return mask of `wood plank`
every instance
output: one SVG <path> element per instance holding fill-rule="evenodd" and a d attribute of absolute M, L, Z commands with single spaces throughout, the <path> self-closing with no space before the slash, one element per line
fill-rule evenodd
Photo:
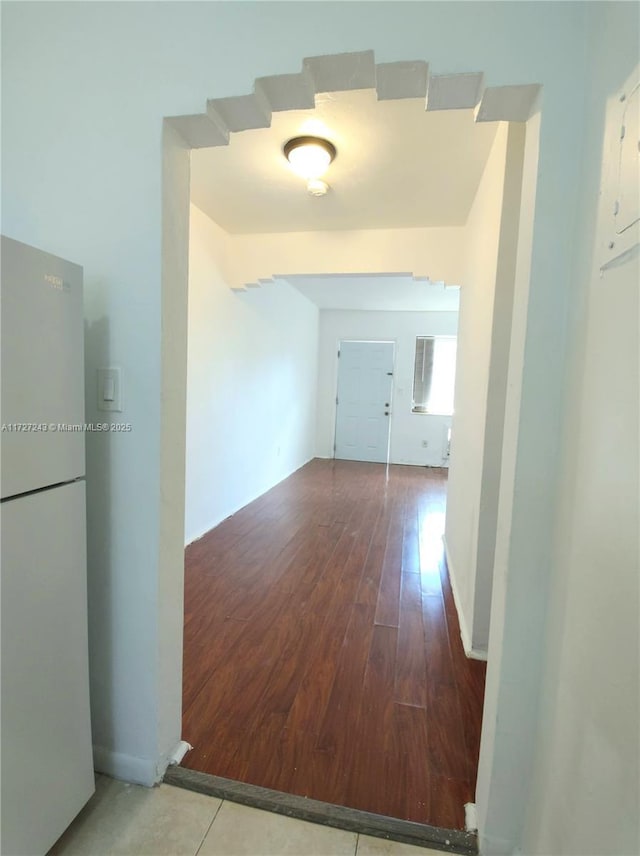
<path fill-rule="evenodd" d="M 400 704 L 426 708 L 427 700 L 427 660 L 423 622 L 420 577 L 416 574 L 408 574 L 402 576 L 402 591 L 394 692 L 394 700 Z"/>
<path fill-rule="evenodd" d="M 391 514 L 391 519 L 388 533 L 376 608 L 375 619 L 376 624 L 395 627 L 399 627 L 399 617 L 402 571 L 403 530 L 405 513 L 404 496 L 400 496 L 395 500 Z"/>
<path fill-rule="evenodd" d="M 367 608 L 359 604 L 355 604 L 352 609 L 351 618 L 342 646 L 341 654 L 324 718 L 322 722 L 316 745 L 318 750 L 339 755 L 346 753 L 354 733 L 358 725 L 364 679 L 373 627 Z"/>
<path fill-rule="evenodd" d="M 429 683 L 440 683 L 453 684 L 455 677 L 448 632 L 448 625 L 441 596 L 427 596 L 422 599 L 423 621 L 423 626 L 425 637 L 427 675 Z"/>
<path fill-rule="evenodd" d="M 442 824 L 451 829 L 463 829 L 465 821 L 464 805 L 469 802 L 475 802 L 475 788 L 470 782 L 436 776 L 433 776 L 430 783 L 431 811 L 431 816 L 437 816 Z"/>
<path fill-rule="evenodd" d="M 428 748 L 429 765 L 435 775 L 466 782 L 471 778 L 473 770 L 466 749 L 457 687 L 445 684 L 430 684 L 428 701 L 429 717 Z"/>
<path fill-rule="evenodd" d="M 361 710 L 356 738 L 361 751 L 365 752 L 380 742 L 380 734 L 387 734 L 392 725 L 393 694 L 396 665 L 398 630 L 390 627 L 378 625 L 373 628 L 363 689 Z"/>

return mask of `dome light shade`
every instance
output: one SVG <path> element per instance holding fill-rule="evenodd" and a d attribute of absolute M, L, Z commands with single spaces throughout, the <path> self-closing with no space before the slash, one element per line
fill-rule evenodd
<path fill-rule="evenodd" d="M 295 173 L 308 180 L 318 179 L 324 174 L 336 155 L 336 149 L 334 145 L 325 139 L 309 136 L 301 136 L 289 140 L 284 147 L 284 154 Z"/>

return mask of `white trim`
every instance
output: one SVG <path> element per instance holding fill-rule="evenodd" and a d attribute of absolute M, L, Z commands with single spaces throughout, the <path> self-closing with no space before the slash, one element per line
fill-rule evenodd
<path fill-rule="evenodd" d="M 115 752 L 105 748 L 93 745 L 93 753 L 94 769 L 111 777 L 128 782 L 151 787 L 160 781 L 168 764 L 168 758 L 161 762 L 151 759 L 143 759 Z"/>
<path fill-rule="evenodd" d="M 484 649 L 474 648 L 468 649 L 470 650 L 465 649 L 465 653 L 468 658 L 471 659 L 487 662 L 488 658 L 488 651 Z"/>
<path fill-rule="evenodd" d="M 193 746 L 184 740 L 180 740 L 177 744 L 174 750 L 170 755 L 168 761 L 168 766 L 172 766 L 179 765 L 182 760 L 188 751 L 192 750 Z"/>
<path fill-rule="evenodd" d="M 467 803 L 464 805 L 465 813 L 465 828 L 467 831 L 476 832 L 478 828 L 476 803 Z"/>
<path fill-rule="evenodd" d="M 488 659 L 488 651 L 484 649 L 473 648 L 471 641 L 471 637 L 461 605 L 461 600 L 455 580 L 455 573 L 445 535 L 442 538 L 446 559 L 449 577 L 459 621 L 460 633 L 465 653 L 468 658 L 484 661 Z"/>

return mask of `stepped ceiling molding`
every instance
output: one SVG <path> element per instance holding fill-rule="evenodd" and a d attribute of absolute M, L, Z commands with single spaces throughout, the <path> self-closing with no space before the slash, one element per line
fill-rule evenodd
<path fill-rule="evenodd" d="M 541 87 L 535 84 L 487 86 L 483 73 L 434 74 L 426 61 L 376 63 L 373 51 L 305 58 L 300 72 L 256 79 L 253 93 L 209 100 L 203 113 L 167 118 L 192 149 L 192 174 L 205 176 L 194 189 L 192 201 L 232 237 L 266 237 L 265 233 L 315 232 L 317 237 L 328 231 L 400 230 L 421 227 L 463 227 L 495 135 L 495 121 L 526 122 L 536 111 Z M 339 120 L 345 123 L 342 139 L 327 137 L 337 144 L 338 154 L 325 179 L 336 189 L 321 199 L 309 198 L 299 178 L 291 173 L 281 152 L 284 141 L 300 132 L 322 134 Z M 236 290 L 291 273 L 350 273 L 344 269 L 335 270 L 328 258 L 323 266 L 316 258 L 314 270 L 253 270 L 251 278 L 229 284 Z M 450 284 L 461 283 L 426 262 L 406 272 Z M 351 130 L 366 117 L 374 116 L 376 104 L 381 112 L 370 128 L 369 138 L 353 145 Z M 366 160 L 377 141 L 386 134 L 387 165 Z M 270 155 L 248 157 L 252 143 L 260 139 L 271 139 Z M 207 168 L 218 151 L 222 157 L 214 178 L 214 192 L 206 188 Z M 387 174 L 394 158 L 400 168 L 413 163 L 413 180 Z M 425 124 L 422 132 L 416 124 L 404 136 L 398 128 L 409 113 Z M 378 273 L 391 274 L 407 268 L 388 264 L 380 257 Z M 416 178 L 415 165 L 419 163 L 423 187 Z M 428 147 L 437 136 L 439 148 Z M 357 272 L 374 273 L 368 266 Z M 456 157 L 459 169 L 451 169 Z"/>
<path fill-rule="evenodd" d="M 371 311 L 405 311 L 412 312 L 439 311 L 458 312 L 460 288 L 447 287 L 441 282 L 434 283 L 426 279 L 418 279 L 409 275 L 383 275 L 371 276 L 354 274 L 346 276 L 290 276 L 285 280 L 322 310 Z"/>

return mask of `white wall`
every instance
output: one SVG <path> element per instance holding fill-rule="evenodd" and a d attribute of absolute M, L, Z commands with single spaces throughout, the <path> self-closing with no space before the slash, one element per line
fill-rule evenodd
<path fill-rule="evenodd" d="M 467 272 L 461 296 L 461 316 L 455 415 L 452 432 L 450 475 L 445 540 L 448 562 L 465 649 L 474 656 L 486 657 L 489 639 L 506 397 L 514 295 L 525 136 L 525 124 L 513 123 L 499 127 L 467 224 Z"/>
<path fill-rule="evenodd" d="M 559 476 L 562 488 L 549 597 L 551 607 L 535 766 L 523 850 L 527 854 L 561 853 L 582 856 L 629 856 L 640 852 L 640 661 L 640 633 L 639 456 L 639 271 L 638 257 L 600 275 L 599 271 L 610 236 L 618 165 L 617 147 L 621 119 L 619 93 L 627 79 L 632 85 L 640 81 L 638 54 L 639 13 L 637 4 L 611 4 L 590 10 L 593 37 L 590 47 L 590 75 L 585 83 L 591 125 L 586 136 L 585 181 L 581 219 L 576 240 L 576 274 L 571 325 L 572 356 L 568 378 L 564 448 Z"/>
<path fill-rule="evenodd" d="M 552 469 L 556 464 L 550 429 L 560 430 L 559 390 L 551 381 L 552 375 L 547 366 L 546 400 L 539 397 L 536 406 L 541 411 L 535 421 L 528 411 L 535 397 L 526 394 L 526 380 L 533 386 L 541 380 L 535 373 L 528 373 L 527 348 L 532 337 L 540 349 L 544 330 L 540 316 L 540 295 L 535 290 L 533 238 L 535 234 L 539 170 L 543 154 L 541 150 L 541 114 L 536 114 L 527 124 L 526 130 L 511 336 L 509 352 L 492 597 L 488 660 L 476 796 L 480 853 L 493 855 L 518 853 L 534 758 L 532 735 L 537 727 L 541 673 L 540 645 L 544 644 L 544 624 L 548 606 L 546 589 L 552 545 L 540 536 L 541 526 L 550 533 L 554 526 L 554 494 L 551 484 Z M 554 351 L 556 359 L 562 351 L 559 343 Z M 559 187 L 555 204 L 560 204 L 561 191 Z M 520 484 L 528 487 L 520 494 Z"/>
<path fill-rule="evenodd" d="M 464 645 L 467 651 L 473 648 L 474 605 L 478 555 L 479 521 L 484 472 L 484 452 L 494 315 L 494 306 L 499 253 L 508 132 L 508 125 L 500 123 L 466 226 L 466 252 L 467 272 L 464 286 L 461 290 L 455 405 L 455 415 L 452 428 L 451 452 L 445 537 L 449 570 L 456 599 Z M 488 633 L 483 643 L 486 651 Z"/>
<path fill-rule="evenodd" d="M 225 233 L 193 204 L 190 227 L 185 538 L 189 543 L 306 463 L 314 455 L 318 343 L 318 308 L 288 284 L 282 281 L 243 293 L 232 292 L 219 270 L 219 248 Z"/>
<path fill-rule="evenodd" d="M 161 419 L 180 427 L 179 397 L 167 399 L 161 371 L 162 351 L 186 365 L 186 333 L 182 315 L 174 319 L 161 289 L 162 229 L 161 191 L 162 117 L 202 112 L 206 99 L 248 93 L 259 76 L 299 71 L 302 57 L 374 48 L 377 61 L 428 59 L 432 73 L 483 72 L 491 86 L 539 82 L 543 88 L 538 190 L 529 194 L 531 250 L 519 265 L 515 303 L 518 340 L 512 344 L 505 443 L 510 480 L 496 546 L 499 587 L 495 587 L 483 738 L 483 780 L 477 796 L 482 839 L 509 853 L 520 841 L 531 765 L 542 652 L 559 443 L 560 405 L 564 395 L 564 341 L 573 218 L 584 177 L 576 152 L 585 129 L 581 98 L 589 56 L 584 46 L 586 3 L 549 4 L 542 15 L 538 2 L 406 3 L 400 16 L 394 3 L 16 3 L 3 5 L 2 37 L 3 91 L 3 232 L 78 262 L 85 267 L 87 338 L 87 420 L 94 420 L 95 368 L 116 361 L 123 367 L 127 403 L 123 418 L 135 425 L 130 435 L 87 438 L 87 464 L 93 737 L 114 773 L 153 782 L 179 728 L 180 669 L 163 674 L 163 648 L 179 646 L 182 573 L 178 560 L 160 563 L 160 532 L 167 517 L 182 521 L 167 474 L 176 461 L 161 460 L 161 445 L 181 461 L 184 441 L 161 430 Z M 168 284 L 176 301 L 186 300 L 186 284 L 179 278 Z M 165 180 L 185 183 L 168 164 Z M 170 554 L 177 555 L 182 544 L 177 532 Z M 165 734 L 159 726 L 165 716 L 171 720 Z M 519 777 L 514 783 L 507 776 L 511 766 Z M 187 206 L 175 215 L 187 219 Z"/>
<path fill-rule="evenodd" d="M 433 335 L 457 335 L 457 312 L 428 312 L 321 310 L 320 315 L 320 327 L 317 426 L 317 457 L 333 458 L 338 364 L 337 351 L 340 339 L 388 340 L 395 342 L 395 356 L 390 457 L 392 463 L 438 466 L 447 465 L 443 458 L 443 447 L 446 429 L 451 425 L 451 417 L 411 413 L 416 336 Z M 421 445 L 424 439 L 429 445 L 425 448 Z"/>
<path fill-rule="evenodd" d="M 510 123 L 507 134 L 506 157 L 498 254 L 493 307 L 493 316 L 484 439 L 482 479 L 478 523 L 477 557 L 471 642 L 473 650 L 487 651 L 489 637 L 497 530 L 504 429 L 515 282 L 526 132 L 526 126 L 521 123 Z"/>
<path fill-rule="evenodd" d="M 288 275 L 410 273 L 417 277 L 426 277 L 435 282 L 442 281 L 449 285 L 459 285 L 465 272 L 464 255 L 460 250 L 464 240 L 464 227 L 424 227 L 419 228 L 323 231 L 258 234 L 228 234 L 227 239 L 227 276 L 232 287 L 240 287 L 276 276 Z"/>
<path fill-rule="evenodd" d="M 113 751 L 111 744 L 97 743 L 94 731 L 94 759 L 97 769 L 130 779 L 147 783 L 162 775 L 171 752 L 179 740 L 182 709 L 181 693 L 171 693 L 166 690 L 181 681 L 182 667 L 184 584 L 174 570 L 184 564 L 185 446 L 186 379 L 186 343 L 188 319 L 187 297 L 189 253 L 190 150 L 166 121 L 163 125 L 162 194 L 162 264 L 161 279 L 162 299 L 160 360 L 162 397 L 161 410 L 159 504 L 158 607 L 157 619 L 156 692 L 163 701 L 157 711 L 156 749 L 152 761 Z M 102 599 L 98 596 L 96 607 L 100 609 Z M 184 343 L 182 348 L 175 348 L 176 341 Z M 87 383 L 91 385 L 91 373 L 87 372 Z M 104 697 L 104 684 L 98 697 Z M 92 708 L 96 719 L 96 701 Z"/>

